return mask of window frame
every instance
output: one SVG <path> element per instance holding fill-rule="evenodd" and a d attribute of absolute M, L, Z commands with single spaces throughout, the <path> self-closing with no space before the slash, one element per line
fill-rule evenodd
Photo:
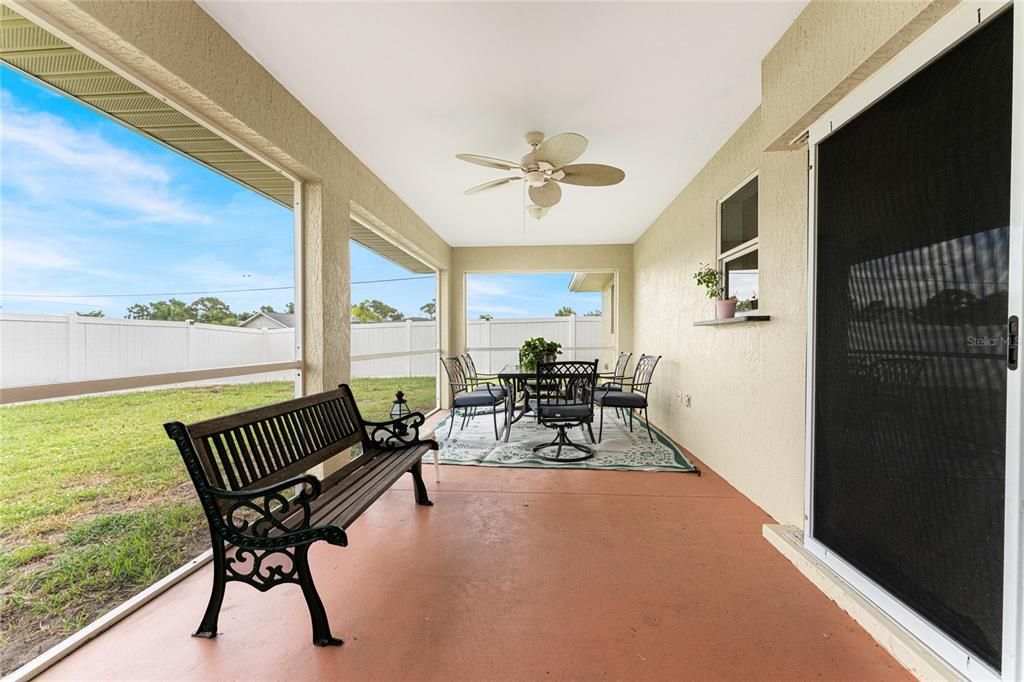
<path fill-rule="evenodd" d="M 717 268 L 724 280 L 726 273 L 726 267 L 727 263 L 759 250 L 760 215 L 759 196 L 760 189 L 758 185 L 758 232 L 757 236 L 726 251 L 722 252 L 722 210 L 725 203 L 754 180 L 759 179 L 759 169 L 756 169 L 716 201 L 716 243 L 715 247 Z M 760 302 L 760 277 L 758 273 L 758 296 L 756 300 Z"/>

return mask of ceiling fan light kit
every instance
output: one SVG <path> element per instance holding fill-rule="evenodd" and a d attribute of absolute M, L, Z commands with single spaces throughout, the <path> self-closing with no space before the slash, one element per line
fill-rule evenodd
<path fill-rule="evenodd" d="M 523 136 L 532 149 L 518 163 L 490 157 L 472 154 L 457 154 L 455 158 L 486 167 L 518 172 L 513 176 L 494 180 L 468 189 L 463 193 L 470 195 L 519 180 L 524 181 L 533 204 L 527 208 L 528 214 L 536 219 L 544 217 L 550 208 L 560 202 L 562 194 L 561 183 L 583 186 L 607 186 L 617 184 L 626 177 L 622 169 L 600 164 L 571 164 L 587 150 L 588 142 L 584 136 L 574 133 L 562 133 L 546 139 L 540 131 L 530 131 Z"/>

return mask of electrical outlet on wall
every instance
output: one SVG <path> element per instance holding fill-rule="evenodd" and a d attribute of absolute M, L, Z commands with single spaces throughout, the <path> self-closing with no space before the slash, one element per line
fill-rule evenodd
<path fill-rule="evenodd" d="M 688 393 L 685 397 L 685 407 L 690 409 L 691 405 L 691 397 Z"/>

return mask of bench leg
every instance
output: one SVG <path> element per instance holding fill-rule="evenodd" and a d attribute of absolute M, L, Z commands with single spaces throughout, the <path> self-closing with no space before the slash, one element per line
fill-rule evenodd
<path fill-rule="evenodd" d="M 426 506 L 432 506 L 433 504 L 429 499 L 422 475 L 422 461 L 418 460 L 409 471 L 413 478 L 414 482 L 414 488 L 416 504 Z"/>
<path fill-rule="evenodd" d="M 193 637 L 213 638 L 217 636 L 219 612 L 222 604 L 225 591 L 225 553 L 223 541 L 214 535 L 212 544 L 214 580 L 209 601 L 200 625 L 197 631 L 193 633 Z"/>
<path fill-rule="evenodd" d="M 308 560 L 309 545 L 303 545 L 295 548 L 295 560 L 300 586 L 306 601 L 311 616 L 313 639 L 313 643 L 318 646 L 338 646 L 343 644 L 343 640 L 334 637 L 331 633 L 327 616 L 324 606 L 315 587 Z"/>

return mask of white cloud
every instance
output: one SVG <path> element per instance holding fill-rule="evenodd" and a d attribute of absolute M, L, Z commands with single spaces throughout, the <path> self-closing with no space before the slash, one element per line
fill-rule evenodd
<path fill-rule="evenodd" d="M 87 205 L 110 214 L 129 217 L 132 222 L 208 223 L 208 218 L 187 205 L 183 198 L 172 196 L 170 173 L 162 166 L 131 150 L 118 147 L 94 132 L 78 130 L 59 117 L 44 113 L 25 113 L 5 98 L 0 138 L 3 154 L 3 181 L 6 186 L 19 190 L 38 202 L 72 202 Z"/>
<path fill-rule="evenodd" d="M 39 270 L 59 270 L 75 267 L 79 264 L 74 258 L 56 246 L 42 241 L 31 241 L 9 238 L 5 238 L 0 244 L 0 261 L 5 272 L 16 271 L 24 269 Z"/>
<path fill-rule="evenodd" d="M 519 317 L 524 317 L 528 316 L 529 311 L 525 309 L 511 306 L 506 306 L 498 304 L 493 305 L 483 304 L 478 305 L 471 305 L 467 306 L 467 311 L 472 315 L 480 314 L 503 315 L 509 315 Z"/>
<path fill-rule="evenodd" d="M 493 278 L 486 278 L 483 276 L 475 276 L 471 275 L 467 280 L 467 296 L 471 298 L 489 296 L 500 297 L 507 296 L 513 293 L 512 288 Z"/>

